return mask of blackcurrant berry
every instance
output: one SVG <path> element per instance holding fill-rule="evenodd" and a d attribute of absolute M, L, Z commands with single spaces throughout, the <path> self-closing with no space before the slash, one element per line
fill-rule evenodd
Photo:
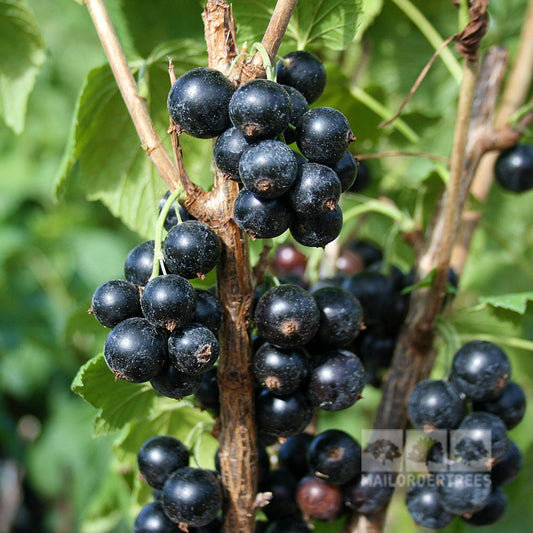
<path fill-rule="evenodd" d="M 357 166 L 356 175 L 354 180 L 351 186 L 347 191 L 357 193 L 363 190 L 368 186 L 370 182 L 371 174 L 370 169 L 367 163 L 363 160 L 357 160 Z"/>
<path fill-rule="evenodd" d="M 305 272 L 307 261 L 307 256 L 300 251 L 291 243 L 286 243 L 281 245 L 276 249 L 274 258 L 272 264 L 272 268 L 276 276 L 280 276 L 286 274 L 294 274 L 302 277 Z"/>
<path fill-rule="evenodd" d="M 215 137 L 231 126 L 227 107 L 234 92 L 233 86 L 227 77 L 217 70 L 200 67 L 191 70 L 180 76 L 172 86 L 168 96 L 167 104 L 170 115 L 174 122 L 180 126 L 190 135 L 200 138 L 210 138 Z"/>
<path fill-rule="evenodd" d="M 291 234 L 296 241 L 304 246 L 313 247 L 323 247 L 338 237 L 342 229 L 343 219 L 341 208 L 337 205 L 332 211 L 318 215 L 307 215 L 299 214 L 294 216 L 290 225 L 290 230 Z"/>
<path fill-rule="evenodd" d="M 202 375 L 185 373 L 180 371 L 173 365 L 168 363 L 159 373 L 149 381 L 155 391 L 159 394 L 166 397 L 176 399 L 181 399 L 195 393 L 199 389 L 202 378 Z"/>
<path fill-rule="evenodd" d="M 353 184 L 356 177 L 357 168 L 354 157 L 350 152 L 346 152 L 335 164 L 332 168 L 335 172 L 341 184 L 341 192 L 344 192 L 350 189 Z"/>
<path fill-rule="evenodd" d="M 363 321 L 363 311 L 360 303 L 350 292 L 338 287 L 324 287 L 313 292 L 312 295 L 316 302 L 320 313 L 320 323 L 318 331 L 315 338 L 322 344 L 333 347 L 340 347 L 347 346 L 354 341 L 362 327 Z"/>
<path fill-rule="evenodd" d="M 330 483 L 339 484 L 345 483 L 357 475 L 361 474 L 361 448 L 357 441 L 348 434 L 343 431 L 335 429 L 331 429 L 323 432 L 316 436 L 309 447 L 308 456 L 309 465 L 314 474 L 322 478 Z"/>
<path fill-rule="evenodd" d="M 464 393 L 468 398 L 474 401 L 489 401 L 500 395 L 508 381 L 511 373 L 511 366 L 506 354 L 498 345 L 489 342 L 474 340 L 463 345 L 454 356 L 451 369 L 450 380 L 456 385 L 457 389 Z"/>
<path fill-rule="evenodd" d="M 163 244 L 163 253 L 168 271 L 188 279 L 202 277 L 215 267 L 220 257 L 220 242 L 218 237 L 211 227 L 202 221 L 186 221 L 173 227 L 168 233 Z"/>
<path fill-rule="evenodd" d="M 125 278 L 136 285 L 142 286 L 144 287 L 148 282 L 152 274 L 154 258 L 154 240 L 150 241 L 146 241 L 136 246 L 129 252 L 125 262 Z"/>
<path fill-rule="evenodd" d="M 270 523 L 266 529 L 266 533 L 312 533 L 312 531 L 308 525 L 303 521 L 297 519 L 291 518 L 286 518 L 284 519 L 278 520 Z"/>
<path fill-rule="evenodd" d="M 233 179 L 239 180 L 239 162 L 242 155 L 250 146 L 250 145 L 243 133 L 235 127 L 231 127 L 225 131 L 220 135 L 215 143 L 213 150 L 214 161 L 219 169 L 231 175 Z"/>
<path fill-rule="evenodd" d="M 440 472 L 438 490 L 440 495 L 443 508 L 449 513 L 461 515 L 474 513 L 484 507 L 488 501 L 491 493 L 491 482 L 490 477 L 487 473 L 476 471 L 464 472 L 458 471 Z"/>
<path fill-rule="evenodd" d="M 278 396 L 282 396 L 296 391 L 304 382 L 307 377 L 309 370 L 309 363 L 307 358 L 303 352 L 297 349 L 284 349 L 278 348 L 268 343 L 264 343 L 254 354 L 253 363 L 253 373 L 256 381 L 262 389 L 267 390 Z"/>
<path fill-rule="evenodd" d="M 272 470 L 259 484 L 259 492 L 272 492 L 272 497 L 269 503 L 262 509 L 269 520 L 276 520 L 297 515 L 299 513 L 296 501 L 296 491 L 298 482 L 290 472 L 283 470 Z"/>
<path fill-rule="evenodd" d="M 514 480 L 523 466 L 523 457 L 522 453 L 514 441 L 510 440 L 508 450 L 505 456 L 497 463 L 492 467 L 491 474 L 491 478 L 493 486 L 500 486 L 508 484 Z"/>
<path fill-rule="evenodd" d="M 134 524 L 133 533 L 180 533 L 181 531 L 176 523 L 172 521 L 166 516 L 160 503 L 154 502 L 144 506 L 136 518 Z"/>
<path fill-rule="evenodd" d="M 312 407 L 304 394 L 298 391 L 283 397 L 278 397 L 267 391 L 263 391 L 258 395 L 256 403 L 256 415 L 258 430 L 262 433 L 273 436 L 282 437 L 288 437 L 302 432 L 311 420 L 312 414 Z"/>
<path fill-rule="evenodd" d="M 297 129 L 297 145 L 303 155 L 310 161 L 323 164 L 332 167 L 342 156 L 346 151 L 350 143 L 354 141 L 355 137 L 345 116 L 339 111 L 330 107 L 316 107 L 304 114 Z"/>
<path fill-rule="evenodd" d="M 135 285 L 129 281 L 119 280 L 110 280 L 100 285 L 93 294 L 90 311 L 101 324 L 107 327 L 112 328 L 120 322 L 128 318 L 137 317 L 142 316 L 139 291 Z"/>
<path fill-rule="evenodd" d="M 184 467 L 172 473 L 163 486 L 163 506 L 165 513 L 175 522 L 197 527 L 204 526 L 215 519 L 222 506 L 222 489 L 219 481 L 213 472 L 196 468 Z"/>
<path fill-rule="evenodd" d="M 168 355 L 171 362 L 176 368 L 182 372 L 190 374 L 201 374 L 212 368 L 215 364 L 219 355 L 219 346 L 218 341 L 213 332 L 203 325 L 195 323 L 189 323 L 182 327 L 173 331 L 168 340 Z"/>
<path fill-rule="evenodd" d="M 253 193 L 243 188 L 238 194 L 234 202 L 233 211 L 233 215 L 236 223 L 240 229 L 244 231 L 254 239 L 259 238 L 265 239 L 277 237 L 286 231 L 289 227 L 293 214 L 288 202 L 283 196 L 272 199 L 265 199 L 256 197 Z"/>
<path fill-rule="evenodd" d="M 143 444 L 138 453 L 137 458 L 138 467 L 143 478 L 151 487 L 158 489 L 162 489 L 166 479 L 176 470 L 189 465 L 189 452 L 179 440 L 171 436 L 158 436 L 150 439 Z"/>
<path fill-rule="evenodd" d="M 282 86 L 275 82 L 263 79 L 255 79 L 240 86 L 233 95 L 229 104 L 229 113 L 231 121 L 235 127 L 242 131 L 247 138 L 251 138 L 255 140 L 271 138 L 283 132 L 289 124 L 291 113 L 291 102 L 289 96 Z"/>
<path fill-rule="evenodd" d="M 428 477 L 415 482 L 409 488 L 406 495 L 406 503 L 409 513 L 417 525 L 425 528 L 436 529 L 441 529 L 447 526 L 455 516 L 448 512 L 443 508 L 440 495 L 436 484 L 434 478 Z"/>
<path fill-rule="evenodd" d="M 316 163 L 307 163 L 300 166 L 298 170 L 298 174 L 289 192 L 289 197 L 293 208 L 298 214 L 311 215 L 326 213 L 335 208 L 339 199 L 341 191 L 341 185 L 336 173 L 327 166 Z"/>
<path fill-rule="evenodd" d="M 201 382 L 199 387 L 195 394 L 195 398 L 202 409 L 211 409 L 218 412 L 220 408 L 219 389 L 217 375 L 217 367 L 214 367 L 201 375 Z"/>
<path fill-rule="evenodd" d="M 255 310 L 255 322 L 259 335 L 268 342 L 283 348 L 290 348 L 303 345 L 313 337 L 318 329 L 320 316 L 318 308 L 312 296 L 304 289 L 295 285 L 281 285 L 268 290 L 260 299 Z"/>
<path fill-rule="evenodd" d="M 351 406 L 360 398 L 365 382 L 366 372 L 359 358 L 349 351 L 338 349 L 328 353 L 317 363 L 311 372 L 308 384 L 308 395 L 313 405 L 328 411 L 337 411 L 345 409 Z"/>
<path fill-rule="evenodd" d="M 104 343 L 104 355 L 106 363 L 117 379 L 122 379 L 132 382 L 147 382 L 162 369 L 167 357 L 167 343 L 164 333 L 155 327 L 143 318 L 130 318 L 121 322 L 111 330 Z"/>
<path fill-rule="evenodd" d="M 310 109 L 307 101 L 303 94 L 295 88 L 288 85 L 281 85 L 285 90 L 289 96 L 291 104 L 290 126 L 297 127 L 301 121 L 302 116 Z M 286 143 L 291 145 L 290 139 L 285 138 Z M 288 129 L 284 131 L 285 136 L 288 130 Z M 294 141 L 295 139 L 295 133 L 294 135 Z"/>
<path fill-rule="evenodd" d="M 328 521 L 332 521 L 338 518 L 342 512 L 343 508 L 343 493 L 341 487 L 328 481 L 314 476 L 307 476 L 299 481 L 296 495 L 296 499 L 299 507 L 305 515 L 314 520 Z"/>
<path fill-rule="evenodd" d="M 518 193 L 530 190 L 533 186 L 533 145 L 521 144 L 523 145 L 517 145 L 502 152 L 499 156 L 495 163 L 494 172 L 496 180 L 505 190 Z"/>
<path fill-rule="evenodd" d="M 465 402 L 456 390 L 453 385 L 446 381 L 426 379 L 418 383 L 413 390 L 409 398 L 408 407 L 408 414 L 410 419 L 414 426 L 429 433 L 436 429 L 454 429 L 460 424 L 464 414 L 465 406 Z"/>
<path fill-rule="evenodd" d="M 300 479 L 309 473 L 309 465 L 307 459 L 307 453 L 310 445 L 314 438 L 313 434 L 307 433 L 301 433 L 288 438 L 281 445 L 278 451 L 278 458 L 280 467 L 291 472 L 297 479 Z"/>
<path fill-rule="evenodd" d="M 192 318 L 196 305 L 196 292 L 190 283 L 184 278 L 175 274 L 159 275 L 152 279 L 145 287 L 141 300 L 141 305 L 144 316 L 154 325 L 165 327 L 172 329 L 179 327 L 186 323 Z"/>
<path fill-rule="evenodd" d="M 360 477 L 355 477 L 343 486 L 344 498 L 345 505 L 350 509 L 356 511 L 361 514 L 371 514 L 376 512 L 383 508 L 391 498 L 394 491 L 394 486 L 389 482 L 388 473 L 380 471 L 370 471 L 362 474 Z"/>
<path fill-rule="evenodd" d="M 243 153 L 239 163 L 239 175 L 245 187 L 259 198 L 275 198 L 280 196 L 288 190 L 296 179 L 298 168 L 296 157 L 293 151 L 285 144 L 277 140 L 269 139 L 260 142 L 249 148 Z"/>
<path fill-rule="evenodd" d="M 363 240 L 354 240 L 349 243 L 348 248 L 350 250 L 357 254 L 362 262 L 365 268 L 378 261 L 381 261 L 383 258 L 383 254 L 380 248 L 376 244 Z"/>
<path fill-rule="evenodd" d="M 219 299 L 213 294 L 207 290 L 196 289 L 197 299 L 197 303 L 194 314 L 191 321 L 204 325 L 212 331 L 216 335 L 221 325 L 223 312 L 222 305 Z"/>
<path fill-rule="evenodd" d="M 312 53 L 305 51 L 293 51 L 283 57 L 276 65 L 276 78 L 278 83 L 285 84 L 293 87 L 300 91 L 304 96 L 309 104 L 315 101 L 322 93 L 326 84 L 326 71 L 321 61 Z"/>
<path fill-rule="evenodd" d="M 181 205 L 175 201 L 171 206 L 168 212 L 164 221 L 164 228 L 168 231 L 180 221 L 193 220 L 197 220 Z M 170 195 L 170 191 L 167 191 L 163 197 L 159 202 L 159 212 L 160 214 L 167 201 Z"/>
<path fill-rule="evenodd" d="M 222 520 L 220 516 L 217 516 L 215 519 L 204 526 L 194 527 L 188 527 L 188 533 L 222 533 Z"/>
<path fill-rule="evenodd" d="M 505 493 L 501 487 L 497 487 L 493 491 L 484 507 L 470 516 L 463 516 L 462 518 L 467 524 L 475 526 L 488 526 L 496 523 L 502 518 L 505 513 L 507 506 L 507 498 Z"/>

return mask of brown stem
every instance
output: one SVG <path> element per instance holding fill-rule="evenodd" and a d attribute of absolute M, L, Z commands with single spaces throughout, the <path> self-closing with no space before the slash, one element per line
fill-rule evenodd
<path fill-rule="evenodd" d="M 262 40 L 262 43 L 268 54 L 271 62 L 274 66 L 276 55 L 298 0 L 278 0 L 266 31 Z"/>
<path fill-rule="evenodd" d="M 88 9 L 117 83 L 139 136 L 142 146 L 167 184 L 170 190 L 174 190 L 180 183 L 178 171 L 169 155 L 164 148 L 161 140 L 154 127 L 146 106 L 145 100 L 141 97 L 134 79 L 105 7 L 103 0 L 84 0 Z"/>

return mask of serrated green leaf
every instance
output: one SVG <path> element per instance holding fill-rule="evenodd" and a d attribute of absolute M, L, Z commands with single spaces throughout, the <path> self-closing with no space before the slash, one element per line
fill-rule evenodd
<path fill-rule="evenodd" d="M 25 119 L 28 98 L 33 88 L 37 74 L 45 59 L 45 45 L 40 33 L 35 17 L 27 4 L 24 0 L 0 0 L 0 114 L 8 126 L 17 134 L 23 130 Z"/>
<path fill-rule="evenodd" d="M 141 384 L 131 383 L 121 380 L 115 381 L 115 377 L 106 364 L 102 353 L 93 358 L 81 367 L 72 384 L 72 390 L 83 398 L 98 410 L 94 426 L 94 432 L 95 436 L 108 434 L 124 427 L 130 422 L 145 418 L 152 408 L 156 399 L 156 395 L 149 384 Z"/>
<path fill-rule="evenodd" d="M 353 41 L 361 9 L 359 0 L 307 0 L 298 3 L 295 9 L 283 41 L 284 48 L 290 47 L 301 49 L 315 50 L 324 47 L 334 50 L 343 50 L 348 42 Z M 261 40 L 276 4 L 275 0 L 235 0 L 232 4 L 237 23 L 239 40 L 251 43 Z"/>
<path fill-rule="evenodd" d="M 367 28 L 371 25 L 373 21 L 380 13 L 383 7 L 384 0 L 363 0 L 361 5 L 362 11 L 361 15 L 359 19 L 359 25 L 357 29 L 357 38 L 360 39 L 364 33 Z"/>
<path fill-rule="evenodd" d="M 533 301 L 533 291 L 526 292 L 496 296 L 488 296 L 479 298 L 481 304 L 488 305 L 492 307 L 505 309 L 506 310 L 512 311 L 521 315 L 525 314 L 529 302 Z"/>

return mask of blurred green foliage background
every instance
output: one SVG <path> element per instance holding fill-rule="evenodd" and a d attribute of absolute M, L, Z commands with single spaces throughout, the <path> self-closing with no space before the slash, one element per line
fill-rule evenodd
<path fill-rule="evenodd" d="M 109 279 L 122 277 L 124 260 L 129 250 L 151 232 L 146 228 L 128 226 L 110 214 L 111 205 L 88 200 L 90 186 L 81 159 L 64 160 L 78 97 L 90 70 L 106 62 L 86 9 L 71 0 L 29 0 L 47 51 L 28 103 L 24 130 L 17 134 L 0 119 L 0 460 L 2 464 L 0 490 L 17 490 L 24 498 L 13 532 L 97 533 L 131 531 L 132 488 L 136 485 L 132 455 L 111 446 L 118 434 L 92 438 L 95 409 L 71 392 L 71 384 L 80 366 L 101 350 L 106 333 L 87 312 L 94 287 Z M 372 153 L 390 150 L 419 150 L 449 156 L 458 84 L 440 59 L 394 127 L 377 129 L 383 110 L 391 115 L 434 50 L 399 6 L 403 1 L 363 0 L 357 39 L 341 52 L 310 43 L 310 48 L 327 60 L 329 85 L 318 104 L 336 106 L 347 115 L 357 135 L 355 153 Z M 515 377 L 532 399 L 533 391 L 533 321 L 530 307 L 522 313 L 480 305 L 480 296 L 496 296 L 533 290 L 533 192 L 517 196 L 495 189 L 491 192 L 452 311 L 442 326 L 453 334 L 439 340 L 441 354 L 434 376 L 444 377 L 457 343 L 483 334 L 496 336 L 512 357 Z M 184 54 L 183 67 L 204 60 L 200 1 L 151 1 L 107 2 L 127 53 L 137 66 L 152 55 L 156 68 L 151 78 L 154 115 L 165 116 L 164 45 L 154 57 L 153 52 L 161 42 Z M 419 206 L 423 224 L 428 222 L 446 173 L 442 166 L 425 158 L 387 158 L 369 161 L 373 180 L 364 195 L 373 199 L 385 195 L 395 201 L 409 220 L 414 220 Z M 516 532 L 531 529 L 533 510 L 528 500 L 533 491 L 533 414 L 530 408 L 523 423 L 511 433 L 525 454 L 526 462 L 521 477 L 506 489 L 510 502 L 508 513 L 494 531 Z M 389 258 L 407 272 L 414 257 L 389 217 L 374 213 L 346 224 L 341 238 L 367 237 L 387 248 Z M 527 0 L 493 0 L 490 5 L 491 27 L 483 46 L 504 45 L 514 52 Z M 345 412 L 321 418 L 320 427 L 341 427 L 360 439 L 360 430 L 370 426 L 380 393 L 369 387 L 364 400 Z M 413 3 L 444 38 L 458 30 L 457 15 L 450 0 L 435 0 L 430 3 L 419 0 Z M 209 180 L 209 166 L 205 164 L 206 145 L 185 140 L 186 163 L 204 186 Z M 259 34 L 266 17 L 252 17 L 244 0 L 234 2 L 237 24 L 242 16 L 239 42 Z M 399 494 L 389 515 L 388 532 L 411 531 L 415 529 Z M 116 137 L 116 145 L 107 143 L 104 150 L 120 154 L 125 137 Z M 317 532 L 339 531 L 339 524 L 318 525 Z M 114 177 L 106 174 L 105 162 L 100 162 L 99 176 L 113 182 Z M 361 198 L 346 199 L 345 210 L 361 204 Z M 456 520 L 448 531 L 469 530 Z M 20 477 L 6 485 L 11 467 Z M 147 491 L 135 494 L 133 506 L 146 497 Z M 284 52 L 296 45 L 290 34 Z M 125 442 L 132 436 L 128 432 L 119 435 Z M 145 213 L 153 219 L 156 205 Z M 154 194 L 165 191 L 158 183 Z M 173 58 L 180 69 L 180 55 Z"/>

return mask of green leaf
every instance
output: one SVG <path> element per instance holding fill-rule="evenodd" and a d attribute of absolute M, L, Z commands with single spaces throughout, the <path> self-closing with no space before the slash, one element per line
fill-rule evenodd
<path fill-rule="evenodd" d="M 144 419 L 154 406 L 156 395 L 149 384 L 138 384 L 119 380 L 115 381 L 114 376 L 105 363 L 104 356 L 100 354 L 89 361 L 81 367 L 72 384 L 72 390 L 83 398 L 98 410 L 94 426 L 94 432 L 95 436 L 107 434 L 122 428 L 132 421 Z"/>
<path fill-rule="evenodd" d="M 528 302 L 533 301 L 533 291 L 526 292 L 496 296 L 488 296 L 479 298 L 481 304 L 487 305 L 492 307 L 505 309 L 522 315 L 526 313 Z"/>
<path fill-rule="evenodd" d="M 25 119 L 27 102 L 34 85 L 37 74 L 45 59 L 45 45 L 42 38 L 35 18 L 25 0 L 0 0 L 0 114 L 8 126 L 17 134 L 23 131 Z"/>
<path fill-rule="evenodd" d="M 380 13 L 383 7 L 384 0 L 362 0 L 362 13 L 359 19 L 359 25 L 357 29 L 357 38 L 360 39 L 364 33 L 367 28 L 371 25 L 373 21 Z"/>
<path fill-rule="evenodd" d="M 296 48 L 301 49 L 315 50 L 325 47 L 335 50 L 343 50 L 347 44 L 354 39 L 356 29 L 360 12 L 360 2 L 356 0 L 306 0 L 297 4 L 285 36 L 283 42 L 284 49 Z M 237 23 L 239 40 L 251 43 L 261 40 L 266 29 L 276 3 L 274 0 L 235 0 L 232 4 Z"/>

